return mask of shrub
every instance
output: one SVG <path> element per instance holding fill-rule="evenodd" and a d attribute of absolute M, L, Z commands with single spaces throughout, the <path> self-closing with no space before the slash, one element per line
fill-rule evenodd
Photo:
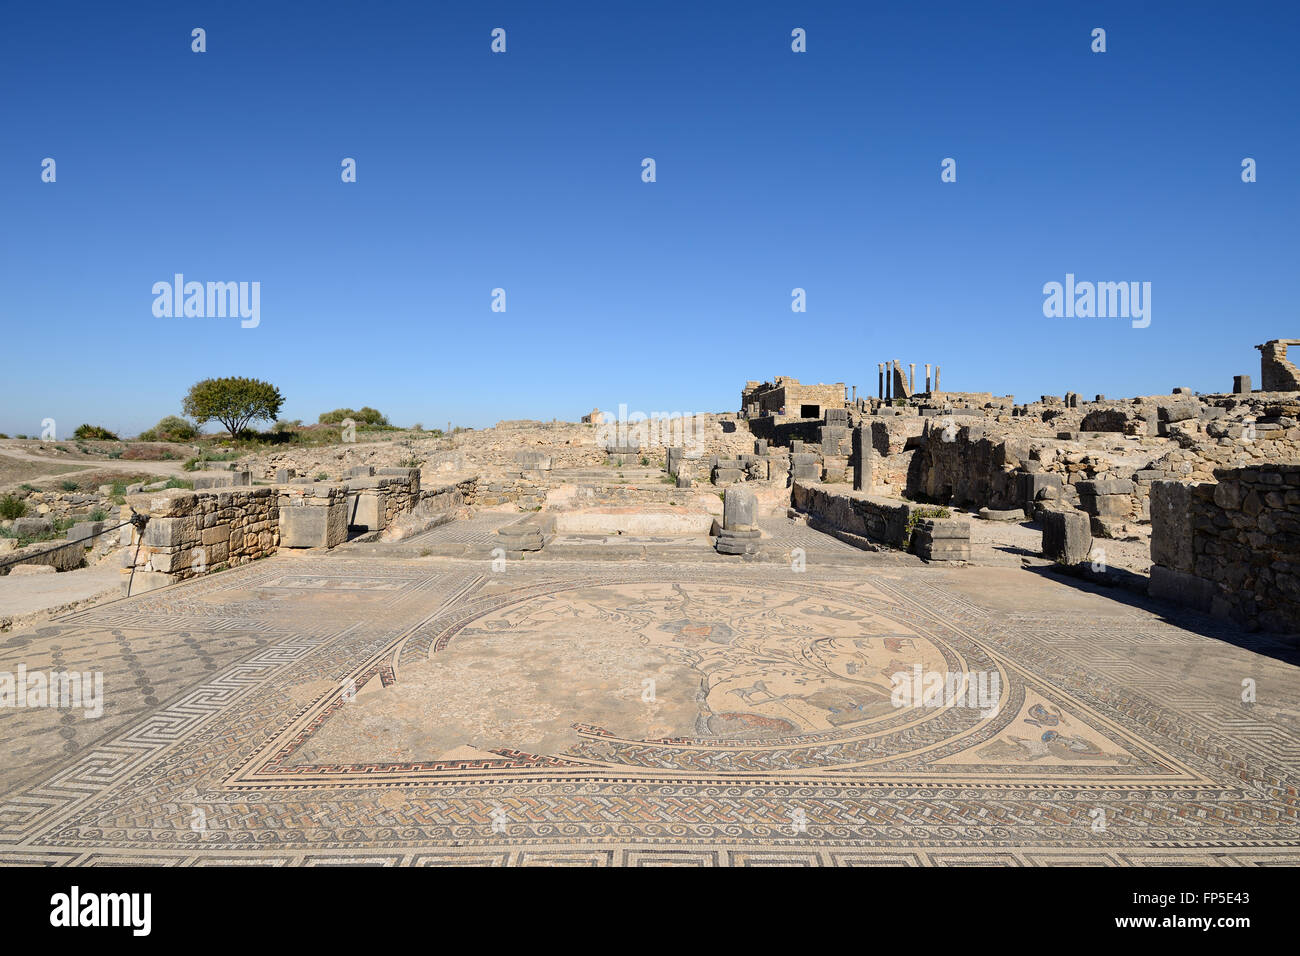
<path fill-rule="evenodd" d="M 232 437 L 241 434 L 253 420 L 275 420 L 285 400 L 278 389 L 270 383 L 254 379 L 238 377 L 201 380 L 193 386 L 183 401 L 183 410 L 199 425 L 214 420 L 225 426 Z"/>
<path fill-rule="evenodd" d="M 90 513 L 89 518 L 92 521 L 103 521 L 107 519 L 108 515 L 106 511 L 102 509 L 95 509 Z"/>
<path fill-rule="evenodd" d="M 25 515 L 27 508 L 25 502 L 10 495 L 0 498 L 0 517 L 9 520 L 16 519 Z"/>
<path fill-rule="evenodd" d="M 61 482 L 60 486 L 63 491 L 70 492 L 78 490 L 79 486 L 76 481 L 69 480 L 65 480 Z"/>
<path fill-rule="evenodd" d="M 138 440 L 143 441 L 178 442 L 189 442 L 198 437 L 198 429 L 193 423 L 179 416 L 164 416 L 153 428 L 139 434 Z"/>
<path fill-rule="evenodd" d="M 112 432 L 100 426 L 94 426 L 87 424 L 81 424 L 74 432 L 74 438 L 85 440 L 101 440 L 118 441 L 118 436 Z"/>
<path fill-rule="evenodd" d="M 229 461 L 237 459 L 241 456 L 241 452 L 232 450 L 227 452 L 204 452 L 197 456 L 187 459 L 182 466 L 184 471 L 192 471 L 199 470 L 199 463 L 209 461 Z"/>
<path fill-rule="evenodd" d="M 384 426 L 390 425 L 387 417 L 377 410 L 368 406 L 364 406 L 360 409 L 340 408 L 320 415 L 317 421 L 321 424 L 340 424 L 346 419 L 351 419 L 357 424 Z"/>

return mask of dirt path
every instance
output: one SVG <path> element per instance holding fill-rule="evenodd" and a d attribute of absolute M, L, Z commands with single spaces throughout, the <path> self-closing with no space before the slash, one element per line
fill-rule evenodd
<path fill-rule="evenodd" d="M 29 484 L 61 478 L 70 478 L 93 471 L 118 472 L 157 475 L 162 477 L 185 476 L 182 460 L 155 461 L 96 458 L 59 458 L 35 454 L 0 440 L 0 490 L 9 490 L 23 484 Z M 49 471 L 14 466 L 15 462 L 50 466 Z"/>

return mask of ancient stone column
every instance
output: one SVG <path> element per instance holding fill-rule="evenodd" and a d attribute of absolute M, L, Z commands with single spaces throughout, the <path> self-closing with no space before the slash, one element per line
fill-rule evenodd
<path fill-rule="evenodd" d="M 931 363 L 925 363 L 925 391 L 927 394 L 932 390 L 931 381 Z"/>
<path fill-rule="evenodd" d="M 856 405 L 857 399 L 857 386 L 853 384 L 852 389 L 852 404 Z"/>
<path fill-rule="evenodd" d="M 884 399 L 884 390 L 885 386 L 884 367 L 884 363 L 878 363 L 878 398 L 882 400 Z"/>
<path fill-rule="evenodd" d="M 887 402 L 891 400 L 892 384 L 892 365 L 886 363 L 882 367 L 888 370 L 884 374 L 884 400 Z"/>
<path fill-rule="evenodd" d="M 871 492 L 873 483 L 873 460 L 874 452 L 871 441 L 871 427 L 867 425 L 860 425 L 855 428 L 852 436 L 853 442 L 852 446 L 853 482 L 854 490 Z"/>
<path fill-rule="evenodd" d="M 934 370 L 934 389 L 936 392 L 940 391 L 940 366 L 936 364 Z"/>
<path fill-rule="evenodd" d="M 915 363 L 909 363 L 909 383 L 908 388 L 909 392 L 915 393 L 915 373 L 916 367 Z"/>

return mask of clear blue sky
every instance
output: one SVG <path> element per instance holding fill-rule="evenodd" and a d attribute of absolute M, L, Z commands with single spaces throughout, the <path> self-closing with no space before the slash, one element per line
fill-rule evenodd
<path fill-rule="evenodd" d="M 537 3 L 7 3 L 0 22 L 0 309 L 3 388 L 0 431 L 34 433 L 48 416 L 65 432 L 84 420 L 132 433 L 173 412 L 194 380 L 231 373 L 273 380 L 288 398 L 282 416 L 310 420 L 332 407 L 375 405 L 399 423 L 488 425 L 502 418 L 575 418 L 593 407 L 691 411 L 736 410 L 743 381 L 782 374 L 874 390 L 879 360 L 941 363 L 945 388 L 1036 395 L 1230 390 L 1233 373 L 1259 373 L 1257 342 L 1300 334 L 1297 300 L 1300 14 L 1297 3 L 1000 2 L 995 4 Z M 1083 280 L 1152 282 L 1152 325 L 1139 330 L 1123 319 L 1044 319 L 1042 286 L 1069 273 Z M 230 318 L 154 318 L 152 286 L 178 272 L 196 281 L 260 281 L 261 326 L 246 330 Z M 343 156 L 358 160 L 358 183 L 339 181 Z M 807 289 L 807 314 L 790 312 L 791 288 Z M 507 53 L 489 52 L 492 28 L 507 29 Z M 957 159 L 958 182 L 940 183 L 942 158 Z M 207 53 L 191 53 L 191 28 L 207 29 Z M 792 28 L 807 29 L 808 53 L 790 51 Z M 1107 53 L 1090 52 L 1092 28 L 1107 29 Z M 1245 156 L 1258 160 L 1258 183 L 1240 181 Z M 657 160 L 657 183 L 641 182 L 642 157 Z M 57 183 L 40 182 L 44 157 L 57 160 Z M 494 287 L 506 289 L 507 313 L 489 310 Z"/>

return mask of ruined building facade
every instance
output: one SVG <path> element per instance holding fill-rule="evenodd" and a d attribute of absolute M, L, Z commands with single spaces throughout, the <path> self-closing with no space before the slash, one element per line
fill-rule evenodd
<path fill-rule="evenodd" d="M 778 376 L 771 382 L 748 381 L 742 391 L 740 413 L 742 418 L 776 417 L 814 419 L 823 417 L 827 408 L 843 409 L 847 401 L 847 390 L 844 383 L 806 385 L 791 377 Z"/>

